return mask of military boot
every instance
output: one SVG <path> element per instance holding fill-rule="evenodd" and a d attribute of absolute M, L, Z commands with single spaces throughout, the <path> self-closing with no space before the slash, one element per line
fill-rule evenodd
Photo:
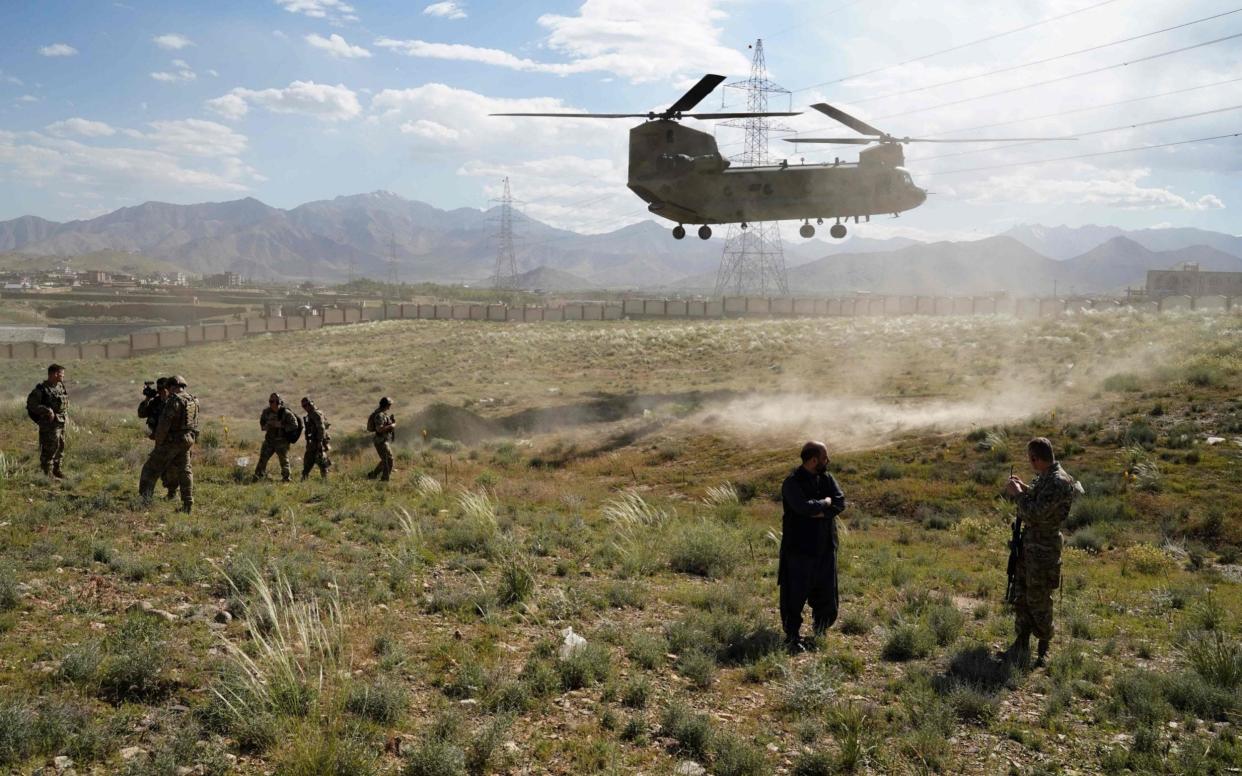
<path fill-rule="evenodd" d="M 1029 660 L 1030 656 L 1030 635 L 1029 631 L 1020 631 L 1017 635 L 1014 642 L 1004 653 L 1004 659 L 1012 665 L 1019 666 L 1025 666 Z"/>
<path fill-rule="evenodd" d="M 174 488 L 168 488 L 166 495 L 166 500 L 173 500 L 176 496 L 177 492 L 177 488 L 173 487 Z"/>
<path fill-rule="evenodd" d="M 61 469 L 60 465 L 53 465 L 51 472 L 51 476 L 56 479 L 64 479 L 65 476 Z"/>
<path fill-rule="evenodd" d="M 184 502 L 182 506 L 179 511 L 186 514 L 190 514 L 192 511 L 192 502 Z"/>
<path fill-rule="evenodd" d="M 1049 639 L 1039 639 L 1037 645 L 1037 656 L 1035 664 L 1037 666 L 1042 666 L 1046 663 L 1046 659 L 1050 644 Z"/>

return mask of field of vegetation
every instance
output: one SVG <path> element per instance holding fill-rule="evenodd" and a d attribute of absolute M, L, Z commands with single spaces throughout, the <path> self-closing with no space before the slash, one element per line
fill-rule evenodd
<path fill-rule="evenodd" d="M 164 774 L 716 774 L 1226 774 L 1242 766 L 1242 318 L 1146 317 L 1120 312 L 1043 321 L 939 318 L 510 325 L 464 322 L 397 321 L 262 337 L 123 361 L 68 364 L 73 407 L 64 483 L 48 482 L 38 473 L 35 431 L 20 404 L 46 364 L 0 364 L 0 772 Z M 1002 598 L 1010 506 L 996 496 L 1011 468 L 1029 480 L 1025 441 L 1046 434 L 1085 489 L 1065 529 L 1064 583 L 1056 598 L 1056 637 L 1047 667 L 1013 672 L 994 658 L 1013 636 Z M 851 505 L 842 517 L 841 618 L 814 651 L 789 658 L 780 648 L 775 579 L 780 523 L 779 486 L 805 437 L 824 437 Z M 184 373 L 207 418 L 194 456 L 196 512 L 188 517 L 163 500 L 145 509 L 136 497 L 137 472 L 149 448 L 134 412 L 143 378 Z M 257 417 L 269 391 L 313 396 L 333 423 L 336 468 L 327 482 L 246 484 L 259 446 Z M 375 456 L 361 427 L 381 394 L 393 396 L 399 421 L 397 471 L 389 484 L 365 480 Z"/>

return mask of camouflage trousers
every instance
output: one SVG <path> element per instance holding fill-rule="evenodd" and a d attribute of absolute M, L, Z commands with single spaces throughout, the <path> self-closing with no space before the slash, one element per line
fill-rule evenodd
<path fill-rule="evenodd" d="M 1060 585 L 1060 553 L 1037 548 L 1029 550 L 1025 546 L 1019 557 L 1020 572 L 1016 575 L 1014 596 L 1015 630 L 1019 638 L 1024 634 L 1032 634 L 1042 641 L 1050 641 L 1053 636 L 1053 593 Z"/>
<path fill-rule="evenodd" d="M 376 467 L 369 473 L 368 477 L 372 479 L 377 477 L 385 481 L 389 480 L 394 467 L 394 459 L 390 441 L 377 439 L 373 442 L 380 459 Z"/>
<path fill-rule="evenodd" d="M 278 458 L 281 470 L 282 480 L 290 482 L 291 472 L 288 459 L 290 444 L 283 440 L 274 440 L 264 439 L 255 473 L 256 480 L 266 477 L 266 469 L 270 458 L 274 455 Z"/>
<path fill-rule="evenodd" d="M 319 446 L 312 447 L 308 445 L 306 449 L 303 461 L 302 478 L 304 481 L 316 466 L 320 468 L 321 477 L 326 478 L 328 468 L 332 465 L 326 452 Z"/>
<path fill-rule="evenodd" d="M 64 427 L 56 424 L 40 424 L 39 429 L 40 459 L 40 467 L 45 474 L 61 471 L 64 448 Z"/>
<path fill-rule="evenodd" d="M 189 453 L 193 443 L 179 440 L 162 443 L 153 449 L 143 467 L 140 475 L 139 492 L 142 498 L 149 501 L 152 497 L 156 482 L 161 480 L 174 482 L 180 489 L 183 504 L 188 507 L 193 504 L 193 476 Z"/>

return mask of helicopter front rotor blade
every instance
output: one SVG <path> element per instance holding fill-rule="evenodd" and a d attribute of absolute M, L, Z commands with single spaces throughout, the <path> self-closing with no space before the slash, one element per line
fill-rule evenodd
<path fill-rule="evenodd" d="M 783 138 L 785 142 L 796 143 L 825 144 L 867 145 L 873 143 L 878 142 L 878 139 L 858 138 Z"/>
<path fill-rule="evenodd" d="M 686 118 L 693 118 L 702 120 L 771 117 L 784 117 L 802 115 L 798 112 L 757 112 L 753 113 L 743 112 L 719 112 L 717 113 L 694 113 L 680 114 Z"/>
<path fill-rule="evenodd" d="M 818 103 L 810 106 L 833 119 L 858 132 L 865 135 L 886 136 L 884 132 L 826 103 Z"/>
<path fill-rule="evenodd" d="M 571 118 L 601 118 L 606 119 L 629 118 L 649 118 L 656 114 L 643 113 L 639 114 L 622 114 L 586 113 L 493 113 L 487 115 L 497 117 L 548 117 Z"/>
<path fill-rule="evenodd" d="M 988 142 L 1032 142 L 1076 140 L 1076 137 L 1068 136 L 1057 137 L 985 138 L 957 139 L 899 138 L 897 142 L 905 143 L 916 142 L 939 143 L 965 143 Z"/>
<path fill-rule="evenodd" d="M 669 107 L 666 112 L 670 114 L 681 113 L 692 109 L 725 80 L 725 76 L 713 74 L 707 74 L 680 98 Z"/>

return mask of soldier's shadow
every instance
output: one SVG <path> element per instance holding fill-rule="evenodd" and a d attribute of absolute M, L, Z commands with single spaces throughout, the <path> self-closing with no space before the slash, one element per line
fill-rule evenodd
<path fill-rule="evenodd" d="M 959 651 L 950 660 L 945 672 L 933 678 L 932 685 L 936 692 L 947 699 L 961 718 L 983 722 L 995 715 L 1001 694 L 1016 687 L 1018 673 L 1010 662 L 991 653 L 986 647 L 978 646 Z"/>

